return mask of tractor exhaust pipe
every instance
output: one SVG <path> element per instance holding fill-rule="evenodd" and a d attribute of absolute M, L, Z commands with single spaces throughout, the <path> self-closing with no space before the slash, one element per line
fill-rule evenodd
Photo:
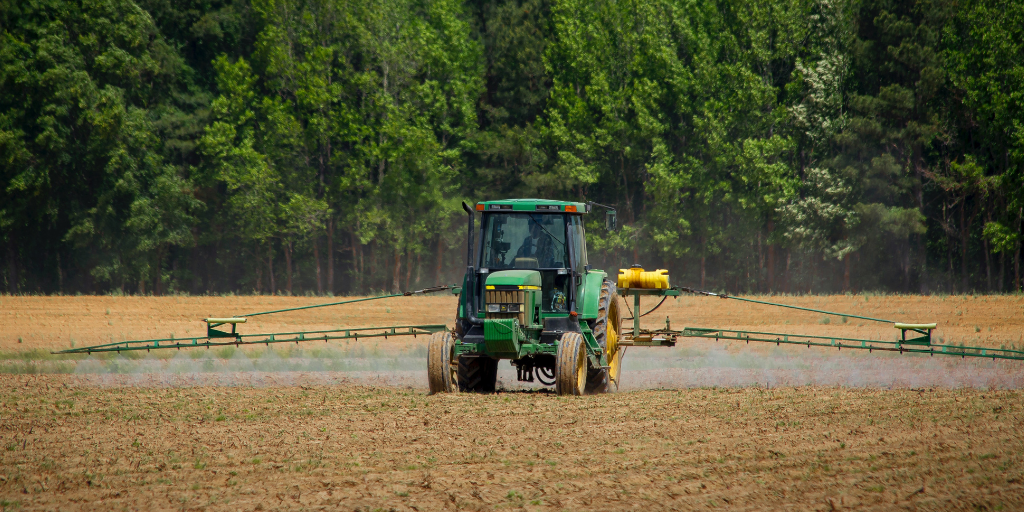
<path fill-rule="evenodd" d="M 467 269 L 471 274 L 474 269 L 473 260 L 474 246 L 473 248 L 474 240 L 474 210 L 463 200 L 462 205 L 468 215 L 467 232 Z"/>

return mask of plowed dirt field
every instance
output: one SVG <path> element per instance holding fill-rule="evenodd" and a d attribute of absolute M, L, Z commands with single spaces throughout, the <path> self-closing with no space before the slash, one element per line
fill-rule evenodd
<path fill-rule="evenodd" d="M 935 509 L 1020 510 L 1024 507 L 1024 408 L 1020 391 L 942 390 L 890 390 L 804 387 L 775 389 L 735 388 L 636 391 L 612 395 L 564 398 L 545 393 L 506 392 L 488 396 L 451 395 L 427 396 L 419 390 L 331 386 L 140 388 L 71 386 L 67 376 L 9 376 L 0 379 L 3 412 L 0 421 L 0 498 L 8 509 L 48 510 L 458 510 L 683 510 L 721 508 L 733 510 Z"/>
<path fill-rule="evenodd" d="M 556 397 L 534 385 L 520 386 L 505 363 L 498 376 L 505 391 L 492 395 L 426 395 L 424 338 L 250 350 L 221 349 L 81 358 L 48 355 L 49 350 L 127 339 L 202 335 L 200 318 L 320 303 L 322 298 L 250 297 L 4 297 L 0 297 L 0 387 L 0 510 L 496 510 L 885 509 L 1022 510 L 1024 499 L 1024 362 L 880 354 L 694 340 L 670 349 L 629 349 L 623 372 L 623 392 L 602 396 Z M 913 322 L 939 321 L 936 337 L 948 342 L 991 347 L 1024 345 L 1024 297 L 911 297 L 861 296 L 774 298 L 779 302 Z M 822 315 L 688 296 L 668 303 L 649 317 L 653 328 L 670 316 L 673 327 L 696 326 L 892 339 L 896 332 L 882 324 L 826 321 Z M 456 301 L 450 297 L 396 299 L 263 317 L 243 327 L 247 333 L 450 321 Z"/>

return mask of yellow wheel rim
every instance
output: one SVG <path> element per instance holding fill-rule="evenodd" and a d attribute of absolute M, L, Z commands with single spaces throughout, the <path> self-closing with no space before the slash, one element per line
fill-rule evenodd
<path fill-rule="evenodd" d="M 451 389 L 447 390 L 451 393 L 459 393 L 459 359 L 455 354 L 455 338 L 450 336 L 447 340 L 447 349 L 449 349 L 449 368 L 447 368 L 447 372 L 449 372 L 449 382 L 446 383 L 451 385 Z"/>
<path fill-rule="evenodd" d="M 617 345 L 617 331 L 610 322 L 607 329 L 607 348 L 609 356 L 608 360 L 609 362 L 608 377 L 617 389 L 618 383 L 622 352 Z"/>
<path fill-rule="evenodd" d="M 454 343 L 452 343 L 450 348 L 449 357 L 449 366 L 448 370 L 450 374 L 450 380 L 453 391 L 458 391 L 458 360 L 455 354 L 455 350 Z"/>
<path fill-rule="evenodd" d="M 577 358 L 575 371 L 576 375 L 576 389 L 574 390 L 574 394 L 579 395 L 583 394 L 586 382 L 586 353 L 581 343 L 579 353 Z"/>
<path fill-rule="evenodd" d="M 606 348 L 608 355 L 608 376 L 610 383 L 614 384 L 614 389 L 618 388 L 621 363 L 622 357 L 624 350 L 619 348 L 617 343 L 618 339 L 618 331 L 621 320 L 618 305 L 618 297 L 613 295 L 611 305 L 610 303 L 606 331 Z"/>

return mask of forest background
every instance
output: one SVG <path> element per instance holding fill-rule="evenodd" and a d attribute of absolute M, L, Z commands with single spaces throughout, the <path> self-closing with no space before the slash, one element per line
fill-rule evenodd
<path fill-rule="evenodd" d="M 606 232 L 600 212 L 587 219 L 591 264 L 613 270 L 636 262 L 670 270 L 674 283 L 732 292 L 1007 292 L 1020 290 L 1024 167 L 1024 3 L 1011 0 L 509 0 L 0 0 L 0 283 L 7 293 L 238 293 L 355 294 L 458 282 L 465 267 L 463 201 L 536 196 L 616 205 L 621 230 Z"/>

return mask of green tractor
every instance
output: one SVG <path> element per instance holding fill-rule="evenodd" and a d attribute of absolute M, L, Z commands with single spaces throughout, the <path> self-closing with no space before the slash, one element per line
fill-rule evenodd
<path fill-rule="evenodd" d="M 513 199 L 477 203 L 475 210 L 464 204 L 468 217 L 468 242 L 467 269 L 462 285 L 452 291 L 460 296 L 454 330 L 433 334 L 428 348 L 428 377 L 430 392 L 494 392 L 499 361 L 507 358 L 516 369 L 519 381 L 553 385 L 558 395 L 577 395 L 616 391 L 624 348 L 618 342 L 621 319 L 616 285 L 605 271 L 591 268 L 587 256 L 583 217 L 596 204 L 532 199 Z M 474 243 L 474 218 L 477 210 L 482 214 L 479 244 Z M 606 207 L 608 229 L 615 228 L 615 211 Z"/>

